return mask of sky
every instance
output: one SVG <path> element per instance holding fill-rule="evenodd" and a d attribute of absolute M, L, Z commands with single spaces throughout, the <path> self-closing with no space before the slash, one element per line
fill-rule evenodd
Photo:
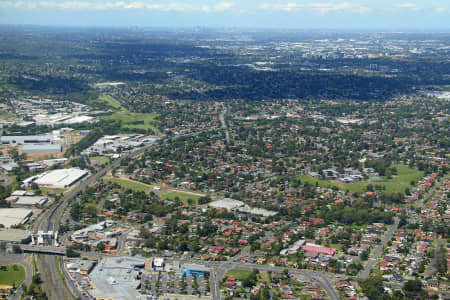
<path fill-rule="evenodd" d="M 427 30 L 450 31 L 450 0 L 288 0 L 44 0 L 0 0 L 0 24 L 16 24 L 103 27 L 206 27 L 259 28 L 321 29 L 378 30 Z"/>

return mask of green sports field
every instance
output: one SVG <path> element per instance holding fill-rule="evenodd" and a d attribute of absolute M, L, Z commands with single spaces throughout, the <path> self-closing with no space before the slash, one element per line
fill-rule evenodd
<path fill-rule="evenodd" d="M 417 182 L 423 177 L 424 173 L 421 171 L 414 169 L 408 167 L 403 165 L 395 165 L 398 174 L 394 176 L 390 179 L 384 178 L 386 180 L 383 182 L 372 182 L 364 181 L 346 184 L 341 182 L 337 180 L 330 180 L 318 179 L 313 177 L 309 175 L 304 175 L 300 177 L 302 182 L 308 182 L 312 185 L 316 185 L 316 181 L 320 187 L 325 187 L 330 188 L 335 186 L 342 190 L 348 190 L 352 192 L 359 193 L 365 192 L 368 184 L 376 185 L 385 187 L 384 192 L 388 193 L 392 193 L 397 192 L 404 193 L 406 188 L 411 188 L 411 181 Z"/>
<path fill-rule="evenodd" d="M 241 281 L 246 279 L 249 278 L 252 273 L 253 272 L 249 270 L 245 270 L 231 269 L 233 270 L 229 270 L 224 277 L 227 278 L 228 276 L 232 276 L 233 277 L 237 280 Z"/>
<path fill-rule="evenodd" d="M 175 197 L 178 197 L 180 201 L 186 204 L 188 204 L 188 199 L 192 199 L 193 200 L 193 204 L 198 204 L 198 199 L 202 198 L 200 197 L 202 196 L 194 195 L 189 193 L 185 193 L 176 191 L 167 191 L 169 192 L 164 192 L 160 193 L 160 196 L 165 199 L 175 200 Z"/>
<path fill-rule="evenodd" d="M 154 131 L 155 133 L 159 133 L 158 122 L 155 118 L 158 114 L 148 113 L 134 113 L 127 111 L 120 111 L 108 116 L 102 117 L 106 120 L 114 120 L 122 122 L 122 128 L 133 129 L 142 129 L 146 130 L 150 129 Z"/>
<path fill-rule="evenodd" d="M 121 105 L 118 101 L 111 97 L 105 94 L 103 94 L 98 97 L 98 98 L 94 100 L 90 100 L 90 104 L 105 105 L 110 107 L 113 109 L 117 110 L 121 109 Z"/>
<path fill-rule="evenodd" d="M 120 179 L 116 178 L 106 179 L 107 182 L 115 183 L 119 185 L 123 188 L 126 189 L 130 189 L 134 191 L 147 191 L 151 189 L 151 188 L 143 184 L 138 183 Z"/>
<path fill-rule="evenodd" d="M 23 266 L 21 265 L 10 265 L 6 266 L 1 266 L 0 269 L 0 285 L 8 285 L 18 287 L 25 279 L 25 271 Z"/>

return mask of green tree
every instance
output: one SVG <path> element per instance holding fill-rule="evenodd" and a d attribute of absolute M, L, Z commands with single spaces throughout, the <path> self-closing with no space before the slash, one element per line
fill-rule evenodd
<path fill-rule="evenodd" d="M 382 278 L 381 276 L 372 276 L 361 282 L 360 285 L 364 293 L 369 299 L 370 300 L 382 300 L 389 299 L 389 294 L 387 294 L 384 290 Z"/>
<path fill-rule="evenodd" d="M 13 245 L 12 249 L 13 251 L 13 253 L 18 254 L 22 253 L 23 252 L 22 248 L 18 245 Z"/>
<path fill-rule="evenodd" d="M 80 257 L 80 253 L 76 252 L 73 248 L 73 246 L 70 246 L 66 248 L 66 256 L 70 258 L 71 257 Z"/>

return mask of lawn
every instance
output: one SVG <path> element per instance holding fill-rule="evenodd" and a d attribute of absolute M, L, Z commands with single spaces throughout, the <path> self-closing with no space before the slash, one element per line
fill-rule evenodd
<path fill-rule="evenodd" d="M 258 274 L 258 281 L 263 282 L 269 283 L 271 282 L 270 277 L 268 272 L 264 271 L 263 271 Z"/>
<path fill-rule="evenodd" d="M 97 99 L 89 101 L 92 103 L 90 104 L 96 104 L 105 105 L 117 110 L 121 109 L 121 105 L 118 101 L 111 97 L 105 94 L 101 94 Z"/>
<path fill-rule="evenodd" d="M 50 194 L 60 195 L 64 193 L 67 190 L 64 188 L 57 189 L 46 187 L 41 187 L 39 188 L 41 191 L 43 196 L 48 196 Z"/>
<path fill-rule="evenodd" d="M 158 122 L 154 119 L 158 114 L 150 113 L 134 113 L 127 111 L 121 111 L 111 115 L 103 117 L 106 120 L 112 119 L 113 120 L 121 120 L 123 128 L 134 129 L 142 129 L 146 130 L 151 129 L 156 133 L 160 132 L 157 125 Z"/>
<path fill-rule="evenodd" d="M 160 196 L 165 199 L 167 199 L 174 200 L 176 196 L 177 197 L 181 200 L 180 201 L 186 204 L 188 204 L 188 199 L 192 199 L 193 200 L 193 204 L 198 204 L 198 199 L 200 199 L 202 197 L 200 196 L 187 193 L 180 192 L 174 191 L 167 191 L 169 192 L 164 192 L 160 193 Z"/>
<path fill-rule="evenodd" d="M 328 245 L 330 248 L 334 248 L 339 251 L 342 252 L 342 244 L 336 244 L 330 243 L 332 244 Z"/>
<path fill-rule="evenodd" d="M 123 188 L 126 189 L 130 189 L 134 191 L 147 191 L 151 189 L 150 187 L 140 183 L 136 182 L 131 182 L 129 181 L 116 178 L 112 178 L 105 181 L 118 184 Z"/>
<path fill-rule="evenodd" d="M 231 276 L 233 277 L 237 280 L 241 281 L 246 279 L 249 278 L 252 272 L 253 271 L 247 270 L 241 270 L 234 269 L 230 270 L 226 273 L 225 278 L 229 277 L 227 276 Z"/>
<path fill-rule="evenodd" d="M 109 158 L 104 156 L 97 156 L 93 157 L 89 157 L 90 161 L 102 163 L 100 164 L 108 164 L 109 162 Z"/>
<path fill-rule="evenodd" d="M 3 111 L 0 111 L 0 118 L 8 120 L 15 119 L 17 118 L 15 114 L 14 116 L 14 114 Z"/>
<path fill-rule="evenodd" d="M 25 279 L 25 271 L 23 266 L 19 265 L 10 265 L 8 266 L 4 266 L 0 267 L 0 285 L 11 285 L 9 286 L 15 285 L 15 287 L 18 287 Z"/>
<path fill-rule="evenodd" d="M 124 107 L 115 99 L 105 94 L 103 94 L 95 100 L 91 100 L 92 104 L 99 104 L 106 105 L 116 110 L 113 114 L 101 117 L 106 120 L 120 120 L 122 124 L 122 128 L 127 129 L 139 129 L 148 130 L 150 129 L 156 133 L 159 133 L 158 122 L 154 119 L 158 114 L 150 113 L 134 113 L 129 111 Z"/>
<path fill-rule="evenodd" d="M 390 179 L 384 178 L 387 180 L 384 182 L 369 182 L 365 181 L 352 183 L 348 184 L 342 183 L 337 180 L 326 180 L 314 178 L 309 175 L 304 175 L 299 178 L 304 182 L 308 182 L 312 185 L 318 183 L 320 187 L 326 187 L 330 188 L 335 186 L 342 190 L 348 190 L 352 192 L 359 193 L 365 192 L 368 184 L 383 186 L 386 188 L 385 191 L 387 193 L 392 193 L 397 192 L 404 193 L 407 187 L 411 188 L 412 187 L 410 183 L 412 181 L 417 182 L 423 177 L 424 173 L 415 169 L 410 168 L 406 166 L 400 165 L 396 165 L 398 175 L 392 176 L 394 177 Z"/>

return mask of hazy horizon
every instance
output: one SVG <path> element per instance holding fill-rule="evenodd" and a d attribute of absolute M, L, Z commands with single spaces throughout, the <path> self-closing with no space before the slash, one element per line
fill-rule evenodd
<path fill-rule="evenodd" d="M 0 0 L 0 22 L 5 25 L 31 25 L 81 27 L 168 27 L 177 28 L 202 27 L 220 27 L 294 29 L 303 29 L 372 30 L 403 30 L 407 31 L 442 30 L 450 30 L 450 3 L 435 0 L 425 1 L 392 1 L 382 0 L 375 2 L 367 0 L 355 0 L 341 1 L 327 0 L 285 1 L 273 0 L 221 1 L 207 0 L 171 1 L 163 0 L 155 1 L 83 0 L 41 1 L 37 0 L 11 1 Z"/>

